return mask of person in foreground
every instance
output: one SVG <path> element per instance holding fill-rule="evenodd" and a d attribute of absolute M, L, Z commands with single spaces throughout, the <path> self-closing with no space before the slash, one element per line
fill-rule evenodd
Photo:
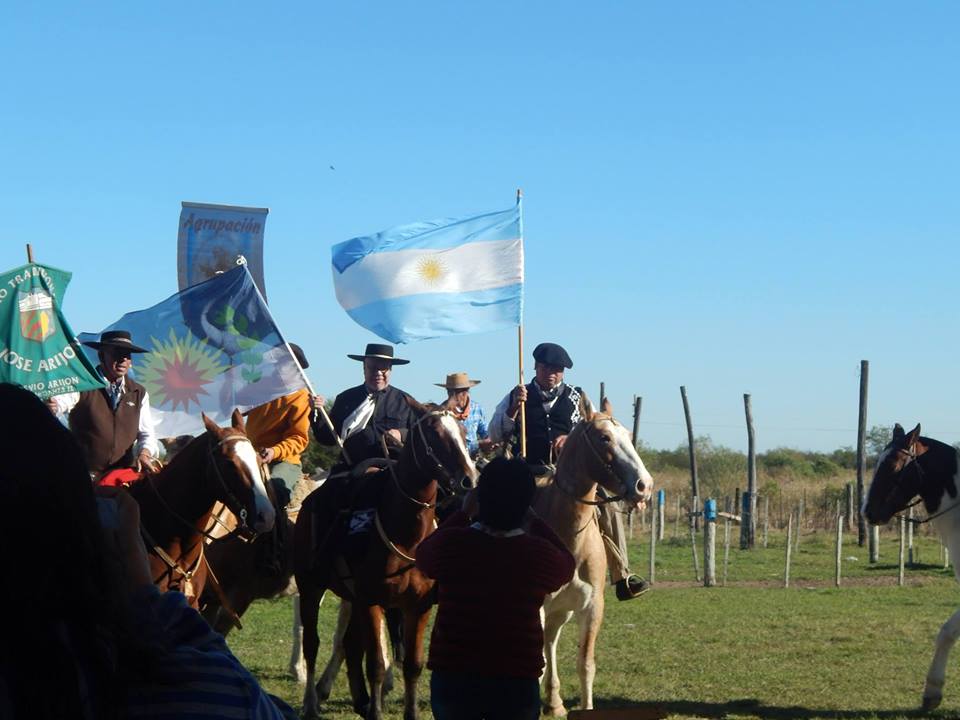
<path fill-rule="evenodd" d="M 289 707 L 269 696 L 179 592 L 160 593 L 151 582 L 146 551 L 140 538 L 139 507 L 126 492 L 111 488 L 93 489 L 80 445 L 37 398 L 22 388 L 0 383 L 0 451 L 6 459 L 0 466 L 0 506 L 9 510 L 0 526 L 0 547 L 5 548 L 5 571 L 0 577 L 0 715 L 4 720 L 78 718 L 86 720 L 172 717 L 278 719 L 296 717 Z"/>
<path fill-rule="evenodd" d="M 540 715 L 539 679 L 544 663 L 540 609 L 546 596 L 571 580 L 576 562 L 557 535 L 533 513 L 530 505 L 535 489 L 534 476 L 524 461 L 493 458 L 481 473 L 477 495 L 479 509 L 474 522 L 464 510 L 455 513 L 417 548 L 417 567 L 438 583 L 438 612 L 432 634 L 428 664 L 431 671 L 431 706 L 436 720 L 486 719 L 497 720 L 536 718 Z"/>

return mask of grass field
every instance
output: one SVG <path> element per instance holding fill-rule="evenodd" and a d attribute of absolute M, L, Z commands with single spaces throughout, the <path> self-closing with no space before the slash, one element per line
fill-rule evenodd
<path fill-rule="evenodd" d="M 609 589 L 606 616 L 598 647 L 595 699 L 596 706 L 662 705 L 671 718 L 915 718 L 934 638 L 941 624 L 960 606 L 960 593 L 951 571 L 943 570 L 938 540 L 919 536 L 915 542 L 922 565 L 907 571 L 906 586 L 897 587 L 897 546 L 894 532 L 883 534 L 879 564 L 868 564 L 866 548 L 858 548 L 855 535 L 845 537 L 842 587 L 834 588 L 834 539 L 825 532 L 804 534 L 793 558 L 790 589 L 782 589 L 784 535 L 771 535 L 769 548 L 745 552 L 731 548 L 727 587 L 704 588 L 694 581 L 689 539 L 669 537 L 657 547 L 656 588 L 641 599 L 618 603 Z M 269 690 L 299 708 L 303 690 L 285 674 L 290 648 L 290 600 L 257 603 L 245 616 L 245 629 L 229 636 L 230 645 Z M 561 676 L 568 710 L 577 706 L 579 691 L 575 668 L 576 633 L 568 626 L 561 640 Z M 943 705 L 935 717 L 960 717 L 960 674 L 954 657 L 949 665 Z M 352 718 L 344 672 L 330 700 L 321 707 L 324 717 Z M 321 616 L 321 653 L 327 653 L 337 602 L 328 597 Z M 632 567 L 645 574 L 648 566 L 648 545 L 638 537 L 631 547 Z M 385 703 L 388 717 L 402 716 L 398 692 Z M 429 718 L 427 672 L 421 682 L 421 706 Z M 717 558 L 718 581 L 722 573 L 722 547 Z"/>

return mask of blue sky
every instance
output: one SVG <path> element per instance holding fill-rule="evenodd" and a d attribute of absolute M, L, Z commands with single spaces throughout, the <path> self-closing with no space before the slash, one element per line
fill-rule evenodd
<path fill-rule="evenodd" d="M 869 425 L 922 422 L 925 433 L 952 443 L 960 439 L 960 391 L 956 382 L 958 239 L 958 6 L 947 3 L 499 3 L 286 3 L 102 3 L 92 6 L 50 2 L 0 7 L 0 217 L 0 268 L 21 265 L 30 242 L 38 260 L 75 273 L 64 306 L 75 331 L 97 331 L 127 311 L 147 307 L 176 291 L 176 226 L 181 200 L 269 207 L 264 266 L 271 307 L 284 334 L 304 347 L 316 389 L 329 396 L 361 380 L 359 365 L 344 357 L 376 339 L 350 320 L 334 299 L 329 261 L 331 244 L 405 222 L 506 208 L 523 187 L 527 266 L 525 354 L 544 339 L 562 343 L 575 360 L 567 378 L 596 396 L 602 379 L 624 422 L 634 394 L 643 396 L 641 437 L 656 448 L 686 441 L 679 387 L 688 389 L 696 431 L 733 448 L 746 448 L 742 393 L 751 392 L 759 447 L 827 449 L 856 444 L 859 360 L 870 360 Z M 510 331 L 423 342 L 397 350 L 414 363 L 395 372 L 394 383 L 422 399 L 438 398 L 445 373 L 463 369 L 484 381 L 473 394 L 490 410 L 516 379 L 516 336 Z"/>

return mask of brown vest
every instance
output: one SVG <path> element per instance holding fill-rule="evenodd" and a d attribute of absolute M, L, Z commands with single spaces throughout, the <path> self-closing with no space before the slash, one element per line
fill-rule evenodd
<path fill-rule="evenodd" d="M 138 434 L 140 413 L 146 389 L 126 376 L 122 395 L 116 411 L 112 406 L 109 394 L 106 389 L 91 390 L 80 393 L 80 399 L 70 413 L 69 425 L 84 451 L 89 470 L 99 476 L 108 470 L 120 467 L 129 467 L 133 465 L 133 448 Z"/>

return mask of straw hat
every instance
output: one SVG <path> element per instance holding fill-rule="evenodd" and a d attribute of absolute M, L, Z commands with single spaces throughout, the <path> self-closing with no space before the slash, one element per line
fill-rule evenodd
<path fill-rule="evenodd" d="M 445 388 L 449 390 L 455 390 L 468 389 L 478 384 L 482 381 L 469 379 L 468 373 L 463 372 L 447 374 L 446 383 L 435 383 L 436 386 Z"/>

